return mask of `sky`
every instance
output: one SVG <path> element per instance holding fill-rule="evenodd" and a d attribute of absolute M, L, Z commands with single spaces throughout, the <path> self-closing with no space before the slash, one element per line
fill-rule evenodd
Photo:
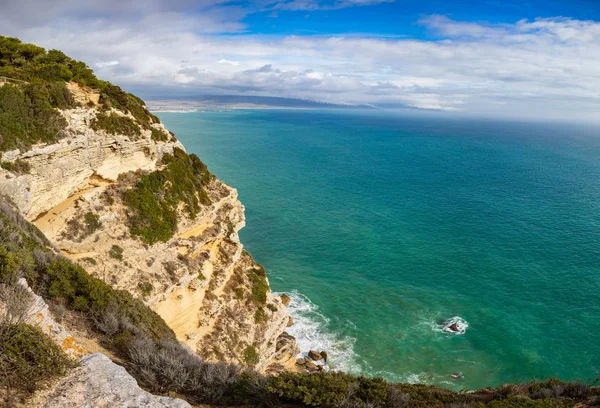
<path fill-rule="evenodd" d="M 600 0 L 252 0 L 248 1 L 208 0 L 0 0 L 0 34 L 11 36 L 49 48 L 61 49 L 72 57 L 86 62 L 98 75 L 146 99 L 213 94 L 225 94 L 288 97 L 343 104 L 369 104 L 384 108 L 405 108 L 461 115 L 600 122 Z"/>

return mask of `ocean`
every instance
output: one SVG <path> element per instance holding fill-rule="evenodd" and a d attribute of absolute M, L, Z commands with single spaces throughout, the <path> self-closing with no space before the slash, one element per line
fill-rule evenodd
<path fill-rule="evenodd" d="M 192 153 L 196 153 L 221 180 L 237 188 L 247 216 L 247 226 L 240 233 L 243 244 L 267 270 L 273 291 L 292 294 L 290 311 L 296 323 L 289 329 L 306 352 L 309 348 L 328 350 L 331 368 L 404 382 L 421 382 L 456 389 L 474 389 L 509 382 L 548 378 L 592 380 L 600 374 L 600 129 L 581 125 L 541 124 L 459 119 L 368 111 L 236 110 L 224 112 L 166 113 L 157 114 Z M 449 333 L 443 329 L 451 320 L 464 323 L 464 334 Z"/>

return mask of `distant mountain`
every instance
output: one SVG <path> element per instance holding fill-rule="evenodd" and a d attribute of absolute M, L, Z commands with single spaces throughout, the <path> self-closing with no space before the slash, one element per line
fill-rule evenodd
<path fill-rule="evenodd" d="M 180 96 L 176 97 L 170 96 L 155 97 L 147 103 L 151 110 L 174 109 L 191 109 L 205 107 L 222 108 L 253 107 L 288 108 L 313 109 L 376 109 L 370 105 L 335 104 L 302 99 L 261 96 L 237 95 L 193 95 L 189 96 Z"/>

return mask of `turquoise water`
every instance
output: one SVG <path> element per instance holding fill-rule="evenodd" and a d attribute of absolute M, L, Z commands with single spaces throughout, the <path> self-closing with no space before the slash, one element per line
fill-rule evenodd
<path fill-rule="evenodd" d="M 510 381 L 557 376 L 566 379 L 591 379 L 600 374 L 600 130 L 578 126 L 524 124 L 395 116 L 379 113 L 308 111 L 251 110 L 230 112 L 164 113 L 158 115 L 191 152 L 198 154 L 218 177 L 237 188 L 246 208 L 247 226 L 240 234 L 245 247 L 267 268 L 273 290 L 293 293 L 292 313 L 298 322 L 291 329 L 303 348 L 325 348 L 331 352 L 331 367 L 402 381 L 420 381 L 458 389 L 491 386 Z M 453 317 L 460 317 L 469 324 L 464 335 L 444 333 L 438 323 Z M 462 373 L 463 379 L 451 379 L 452 373 Z"/>

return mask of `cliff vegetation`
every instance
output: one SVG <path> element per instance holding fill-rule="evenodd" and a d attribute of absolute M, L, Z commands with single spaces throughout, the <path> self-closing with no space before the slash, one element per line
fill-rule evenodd
<path fill-rule="evenodd" d="M 154 123 L 159 123 L 158 119 L 147 110 L 143 101 L 135 96 L 125 92 L 119 87 L 98 79 L 93 72 L 85 63 L 71 59 L 59 50 L 47 50 L 32 44 L 26 44 L 15 38 L 0 36 L 0 85 L 5 85 L 0 87 L 0 152 L 13 149 L 27 150 L 33 144 L 40 142 L 48 143 L 58 141 L 67 123 L 55 108 L 66 109 L 75 107 L 76 103 L 66 86 L 67 82 L 73 82 L 100 93 L 99 103 L 102 110 L 118 109 L 133 116 L 141 126 L 147 129 Z M 122 118 L 99 112 L 95 126 L 108 132 L 125 131 L 121 133 L 135 135 L 140 133 L 137 124 Z"/>

